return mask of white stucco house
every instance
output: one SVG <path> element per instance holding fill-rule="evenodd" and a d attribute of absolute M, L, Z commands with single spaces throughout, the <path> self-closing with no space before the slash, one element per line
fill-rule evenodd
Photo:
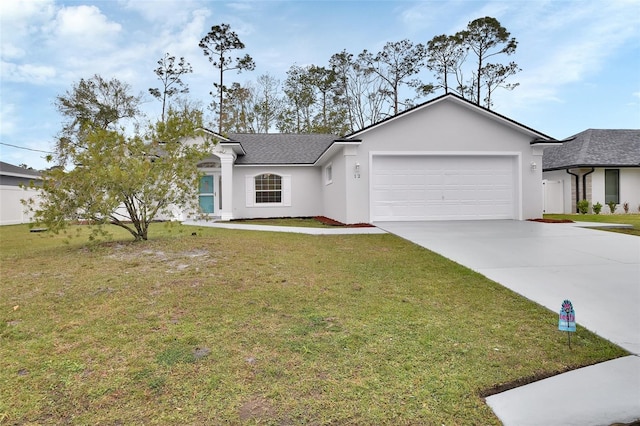
<path fill-rule="evenodd" d="M 32 215 L 20 201 L 32 198 L 37 200 L 39 196 L 37 190 L 28 188 L 31 181 L 37 182 L 41 181 L 40 172 L 20 167 L 0 161 L 0 225 L 20 224 L 32 222 Z"/>
<path fill-rule="evenodd" d="M 325 216 L 346 224 L 386 221 L 507 219 L 522 220 L 541 217 L 543 211 L 542 176 L 543 147 L 560 143 L 548 136 L 499 114 L 476 105 L 456 95 L 446 94 L 378 123 L 346 136 L 326 135 L 232 134 L 223 137 L 207 130 L 202 131 L 219 140 L 212 155 L 198 165 L 205 174 L 200 183 L 200 206 L 204 212 L 222 220 L 254 218 Z"/>
<path fill-rule="evenodd" d="M 543 161 L 544 209 L 546 213 L 576 213 L 578 200 L 588 200 L 591 206 L 598 202 L 604 206 L 601 212 L 605 214 L 610 212 L 606 204 L 611 201 L 617 204 L 616 213 L 623 213 L 623 203 L 629 203 L 629 212 L 638 212 L 640 204 L 640 129 L 588 129 L 567 139 L 560 145 L 546 149 Z"/>

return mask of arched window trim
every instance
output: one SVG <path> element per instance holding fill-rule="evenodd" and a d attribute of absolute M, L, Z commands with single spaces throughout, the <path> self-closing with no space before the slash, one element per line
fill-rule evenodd
<path fill-rule="evenodd" d="M 291 206 L 291 175 L 287 175 L 279 173 L 275 173 L 270 171 L 264 171 L 262 172 L 246 176 L 246 207 L 264 207 Z M 256 188 L 256 178 L 264 175 L 277 176 L 281 178 L 280 193 L 281 193 L 279 202 L 260 202 L 256 194 L 257 192 L 262 190 Z"/>

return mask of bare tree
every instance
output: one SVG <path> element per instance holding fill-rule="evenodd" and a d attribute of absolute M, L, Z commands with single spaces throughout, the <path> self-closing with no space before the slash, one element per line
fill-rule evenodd
<path fill-rule="evenodd" d="M 393 107 L 394 115 L 399 112 L 401 103 L 399 99 L 400 87 L 404 84 L 414 87 L 420 86 L 420 83 L 414 79 L 410 80 L 409 78 L 419 73 L 424 64 L 426 56 L 426 50 L 424 45 L 420 44 L 415 45 L 410 41 L 406 39 L 398 42 L 390 42 L 386 43 L 382 50 L 375 55 L 366 50 L 361 53 L 359 57 L 361 61 L 367 65 L 367 71 L 376 74 L 386 83 L 387 87 L 384 92 L 389 98 Z"/>
<path fill-rule="evenodd" d="M 518 72 L 519 68 L 513 62 L 506 66 L 488 65 L 489 58 L 502 54 L 510 55 L 516 52 L 517 42 L 515 38 L 510 38 L 510 34 L 494 17 L 485 17 L 469 22 L 467 28 L 456 35 L 463 46 L 473 52 L 476 58 L 476 65 L 471 86 L 474 90 L 473 101 L 479 106 L 483 99 L 481 95 L 482 87 L 486 87 L 491 92 L 497 87 L 503 85 L 506 78 Z M 491 97 L 490 93 L 484 99 L 489 108 Z"/>
<path fill-rule="evenodd" d="M 180 58 L 177 64 L 175 63 L 176 57 L 166 53 L 161 59 L 157 61 L 158 67 L 154 71 L 158 78 L 162 84 L 162 89 L 156 88 L 149 88 L 150 94 L 162 102 L 162 121 L 165 121 L 165 115 L 167 100 L 177 94 L 182 94 L 190 92 L 188 86 L 182 81 L 181 77 L 186 74 L 192 73 L 192 68 L 190 64 L 186 62 L 184 57 Z"/>
<path fill-rule="evenodd" d="M 235 70 L 239 72 L 246 70 L 250 71 L 255 69 L 255 63 L 251 57 L 247 54 L 241 57 L 231 58 L 231 52 L 235 50 L 241 50 L 246 47 L 240 40 L 238 36 L 235 32 L 230 30 L 230 25 L 224 24 L 212 26 L 208 34 L 200 40 L 199 47 L 203 49 L 204 54 L 219 72 L 219 81 L 213 84 L 217 91 L 218 101 L 219 133 L 222 133 L 223 129 L 224 94 L 226 89 L 224 82 L 224 73 L 228 71 Z"/>

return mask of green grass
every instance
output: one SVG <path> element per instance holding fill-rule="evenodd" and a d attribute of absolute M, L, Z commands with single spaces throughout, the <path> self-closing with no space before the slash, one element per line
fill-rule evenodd
<path fill-rule="evenodd" d="M 588 214 L 583 215 L 581 214 L 545 214 L 543 218 L 556 219 L 568 219 L 577 222 L 611 223 L 632 225 L 634 228 L 595 228 L 602 230 L 640 236 L 640 214 Z M 605 206 L 604 208 L 609 208 Z"/>
<path fill-rule="evenodd" d="M 123 232 L 109 242 L 86 244 L 82 238 L 65 245 L 61 237 L 30 233 L 25 226 L 0 226 L 0 423 L 15 424 L 263 424 L 445 425 L 500 424 L 480 395 L 490 387 L 531 377 L 549 374 L 626 355 L 624 351 L 579 327 L 568 349 L 566 334 L 556 330 L 558 316 L 469 270 L 392 235 L 317 236 L 154 225 L 148 242 L 132 243 Z"/>

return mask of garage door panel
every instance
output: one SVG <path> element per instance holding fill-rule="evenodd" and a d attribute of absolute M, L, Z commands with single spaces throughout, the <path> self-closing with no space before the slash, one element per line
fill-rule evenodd
<path fill-rule="evenodd" d="M 501 156 L 399 156 L 377 156 L 373 158 L 371 195 L 372 220 L 440 220 L 463 219 L 515 219 L 515 157 Z"/>

